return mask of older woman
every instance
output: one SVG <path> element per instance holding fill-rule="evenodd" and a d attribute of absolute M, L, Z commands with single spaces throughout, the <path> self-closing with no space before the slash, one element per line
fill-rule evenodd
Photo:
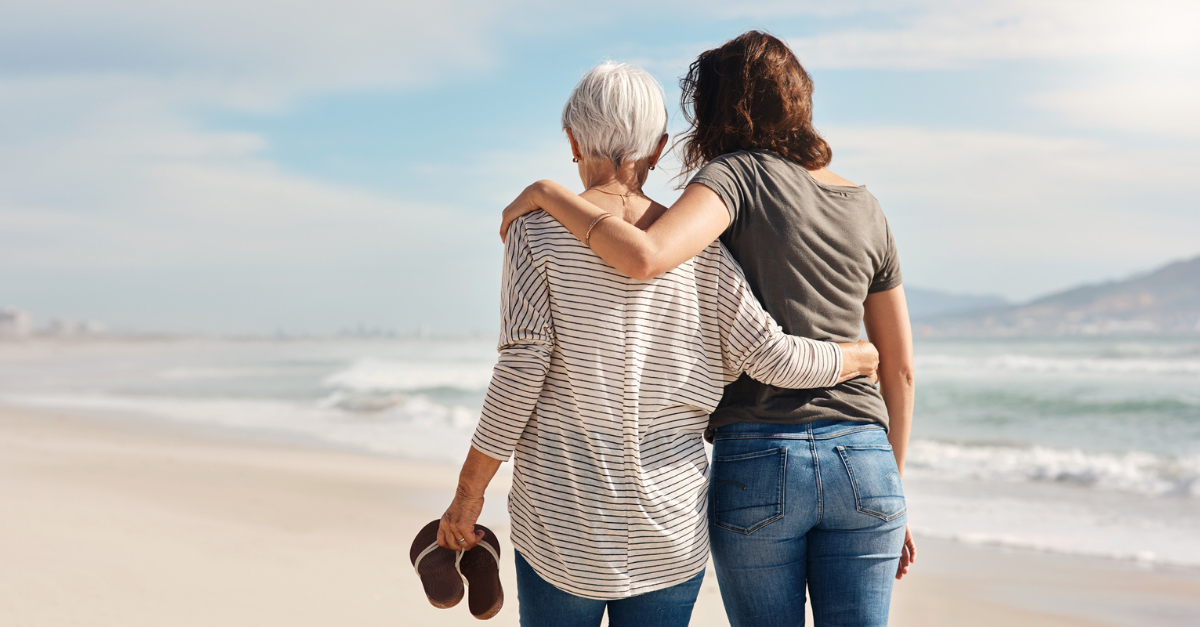
<path fill-rule="evenodd" d="M 690 260 L 652 280 L 635 280 L 621 274 L 590 251 L 588 231 L 577 238 L 547 214 L 535 213 L 515 221 L 506 235 L 500 355 L 454 500 L 441 520 L 437 543 L 443 548 L 468 552 L 483 536 L 475 527 L 486 486 L 501 462 L 515 453 L 513 484 L 509 499 L 522 625 L 599 625 L 606 608 L 611 626 L 687 625 L 708 557 L 706 455 L 701 437 L 726 385 L 743 373 L 771 385 L 787 388 L 825 387 L 855 376 L 874 374 L 874 347 L 860 343 L 840 345 L 784 335 L 755 299 L 742 274 L 721 244 L 713 242 Z M 585 74 L 565 106 L 562 121 L 589 201 L 604 211 L 591 222 L 620 221 L 644 230 L 666 210 L 642 194 L 641 187 L 665 147 L 667 116 L 659 85 L 646 72 L 624 65 L 604 64 Z"/>

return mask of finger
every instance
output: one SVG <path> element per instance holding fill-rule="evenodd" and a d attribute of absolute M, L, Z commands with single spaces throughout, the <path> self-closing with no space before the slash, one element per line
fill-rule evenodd
<path fill-rule="evenodd" d="M 441 527 L 440 534 L 444 539 L 444 543 L 440 546 L 453 550 L 458 550 L 460 545 L 455 540 L 459 537 L 453 523 L 447 519 Z"/>
<path fill-rule="evenodd" d="M 442 520 L 439 529 L 440 546 L 453 550 L 459 550 L 459 545 L 455 540 L 460 537 L 455 529 L 456 523 L 451 520 L 451 516 L 448 510 Z"/>
<path fill-rule="evenodd" d="M 477 542 L 477 538 L 475 533 L 473 524 L 464 524 L 460 523 L 456 529 L 456 535 L 455 542 L 457 547 L 461 550 L 469 550 L 474 547 Z M 461 539 L 464 542 L 457 542 Z"/>
<path fill-rule="evenodd" d="M 474 546 L 476 542 L 476 535 L 474 531 L 475 526 L 472 521 L 460 520 L 455 525 L 453 534 L 455 534 L 453 539 L 456 547 L 461 550 L 468 550 Z M 464 542 L 457 542 L 461 539 Z"/>
<path fill-rule="evenodd" d="M 469 535 L 463 536 L 469 539 L 469 543 L 471 548 L 475 546 L 480 542 L 481 542 L 485 534 L 482 530 L 473 530 Z"/>
<path fill-rule="evenodd" d="M 915 544 L 910 537 L 907 544 L 907 548 L 909 555 L 909 562 L 915 562 L 916 558 L 916 549 Z"/>

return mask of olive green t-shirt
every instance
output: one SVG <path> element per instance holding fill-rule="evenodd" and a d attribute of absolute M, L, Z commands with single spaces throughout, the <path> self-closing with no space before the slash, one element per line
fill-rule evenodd
<path fill-rule="evenodd" d="M 835 186 L 819 183 L 804 168 L 769 151 L 757 150 L 726 154 L 705 165 L 691 181 L 709 187 L 723 199 L 732 219 L 721 239 L 744 270 L 754 295 L 788 334 L 821 340 L 847 342 L 859 339 L 867 294 L 899 287 L 902 281 L 895 242 L 877 200 L 862 186 Z M 887 424 L 886 409 L 879 391 L 867 378 L 860 377 L 831 388 L 811 390 L 787 390 L 763 384 L 744 376 L 725 388 L 723 400 L 710 419 L 708 438 L 717 427 L 737 422 L 799 424 L 826 419 Z"/>

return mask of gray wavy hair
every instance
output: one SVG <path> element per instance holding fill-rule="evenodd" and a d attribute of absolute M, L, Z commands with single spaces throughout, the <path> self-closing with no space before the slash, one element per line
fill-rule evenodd
<path fill-rule="evenodd" d="M 648 73 L 641 69 L 625 64 L 606 62 L 587 72 L 578 83 L 563 109 L 562 118 L 562 129 L 570 129 L 585 156 L 611 160 L 618 166 L 625 160 L 637 161 L 652 155 L 666 130 L 668 117 L 661 85 Z"/>

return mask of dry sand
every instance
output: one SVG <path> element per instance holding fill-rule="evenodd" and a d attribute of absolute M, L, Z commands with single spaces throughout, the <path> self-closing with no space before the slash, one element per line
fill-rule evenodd
<path fill-rule="evenodd" d="M 0 409 L 0 625 L 6 627 L 83 626 L 359 626 L 476 625 L 464 606 L 439 611 L 427 604 L 408 562 L 408 545 L 417 528 L 439 515 L 453 492 L 455 469 L 353 453 L 253 441 L 149 423 Z M 1142 571 L 1130 565 L 969 547 L 925 539 L 915 572 L 897 586 L 891 624 L 901 626 L 989 626 L 1200 625 L 1200 578 L 1193 572 Z M 491 625 L 517 625 L 516 592 L 503 509 L 507 484 L 502 478 L 493 485 L 484 519 L 506 540 L 502 571 L 508 597 L 506 607 Z M 692 625 L 727 625 L 711 568 Z"/>

